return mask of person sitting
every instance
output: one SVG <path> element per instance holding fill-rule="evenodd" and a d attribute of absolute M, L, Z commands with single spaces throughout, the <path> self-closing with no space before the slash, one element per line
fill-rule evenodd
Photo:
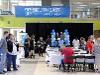
<path fill-rule="evenodd" d="M 74 64 L 73 59 L 66 58 L 72 56 L 73 56 L 74 52 L 72 48 L 68 46 L 66 47 L 63 45 L 61 48 L 61 52 L 64 57 L 62 61 L 61 60 L 61 64 L 62 66 L 64 71 L 66 71 L 65 64 L 68 64 L 68 66 L 67 70 L 69 70 L 70 66 L 69 64 L 73 64 L 73 62 Z"/>
<path fill-rule="evenodd" d="M 40 37 L 38 41 L 37 42 L 38 50 L 39 56 L 42 56 L 43 58 L 43 53 L 45 49 L 45 40 L 44 42 L 43 37 Z"/>

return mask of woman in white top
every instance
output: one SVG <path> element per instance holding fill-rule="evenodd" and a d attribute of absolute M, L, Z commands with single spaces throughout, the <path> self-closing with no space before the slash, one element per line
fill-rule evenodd
<path fill-rule="evenodd" d="M 13 65 L 13 69 L 14 71 L 18 70 L 16 66 L 16 60 L 18 52 L 18 46 L 15 41 L 15 37 L 11 34 L 9 34 L 7 42 L 8 49 L 7 58 L 7 71 L 11 71 L 11 63 Z"/>
<path fill-rule="evenodd" d="M 76 37 L 72 42 L 73 46 L 74 49 L 78 49 L 80 44 L 79 45 L 79 41 Z"/>

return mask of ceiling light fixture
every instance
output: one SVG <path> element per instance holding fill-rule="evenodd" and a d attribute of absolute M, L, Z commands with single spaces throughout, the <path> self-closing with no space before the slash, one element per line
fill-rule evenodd
<path fill-rule="evenodd" d="M 95 5 L 96 5 L 100 4 L 100 3 L 91 3 Z"/>
<path fill-rule="evenodd" d="M 79 8 L 85 8 L 83 7 L 76 7 Z"/>
<path fill-rule="evenodd" d="M 76 4 L 84 4 L 80 2 L 76 2 L 78 3 L 73 3 Z"/>
<path fill-rule="evenodd" d="M 100 8 L 100 6 L 96 6 L 99 8 Z"/>
<path fill-rule="evenodd" d="M 83 6 L 83 7 L 88 5 L 80 5 L 78 6 Z"/>

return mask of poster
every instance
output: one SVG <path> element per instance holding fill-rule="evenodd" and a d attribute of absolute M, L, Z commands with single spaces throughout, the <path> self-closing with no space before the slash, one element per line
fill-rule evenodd
<path fill-rule="evenodd" d="M 69 17 L 70 15 L 70 7 L 68 6 L 41 6 L 43 7 L 39 6 L 17 6 L 15 7 L 16 17 L 26 17 L 30 18 L 34 17 L 38 18 L 49 17 L 47 18 L 54 17 Z M 21 13 L 20 14 L 20 12 L 21 12 Z"/>

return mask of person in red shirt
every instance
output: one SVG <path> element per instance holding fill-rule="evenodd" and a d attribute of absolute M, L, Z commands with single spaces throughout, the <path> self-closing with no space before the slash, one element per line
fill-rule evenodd
<path fill-rule="evenodd" d="M 93 52 L 93 41 L 89 36 L 87 43 L 86 42 L 86 47 L 87 53 L 92 54 Z"/>
<path fill-rule="evenodd" d="M 62 54 L 64 57 L 63 61 L 62 59 L 62 64 L 61 62 L 64 72 L 66 70 L 65 65 L 66 64 L 68 64 L 68 66 L 67 70 L 69 70 L 70 66 L 69 64 L 73 64 L 73 62 L 74 64 L 73 59 L 70 59 L 66 57 L 73 56 L 74 52 L 72 48 L 68 46 L 67 47 L 63 46 L 62 46 L 61 50 Z"/>
<path fill-rule="evenodd" d="M 94 43 L 92 38 L 90 37 L 89 36 L 87 43 L 86 42 L 86 47 L 87 53 L 92 54 L 93 52 L 93 45 Z M 89 65 L 89 70 L 90 70 L 94 71 L 94 64 L 89 64 L 88 67 Z"/>

